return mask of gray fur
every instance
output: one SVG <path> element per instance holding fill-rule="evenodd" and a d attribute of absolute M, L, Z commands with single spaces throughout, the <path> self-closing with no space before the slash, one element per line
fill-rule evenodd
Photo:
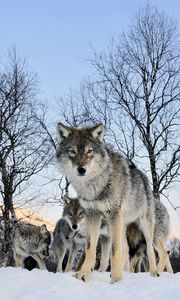
<path fill-rule="evenodd" d="M 166 208 L 165 207 L 160 200 L 156 199 L 154 199 L 155 205 L 155 227 L 154 238 L 154 242 L 160 238 L 161 239 L 166 243 L 167 239 L 169 235 L 170 227 L 170 218 Z"/>
<path fill-rule="evenodd" d="M 24 267 L 24 262 L 26 258 L 30 256 L 34 258 L 37 262 L 39 266 L 40 269 L 46 269 L 46 265 L 44 261 L 44 258 L 49 255 L 49 247 L 51 240 L 51 236 L 49 232 L 46 227 L 46 225 L 38 226 L 30 224 L 18 223 L 13 230 L 13 249 L 15 262 L 17 267 Z"/>
<path fill-rule="evenodd" d="M 65 270 L 66 272 L 72 270 L 74 260 L 76 256 L 79 249 L 84 249 L 86 242 L 86 233 L 85 220 L 84 216 L 85 212 L 76 198 L 70 198 L 66 196 L 64 199 L 64 204 L 62 217 L 57 223 L 55 227 L 53 235 L 54 237 L 52 245 L 52 249 L 56 259 L 57 267 L 56 272 L 63 272 L 62 264 L 66 254 L 68 253 L 68 261 Z M 71 227 L 76 224 L 77 228 L 75 230 Z"/>
<path fill-rule="evenodd" d="M 172 268 L 168 266 L 170 265 L 170 264 L 167 252 L 165 249 L 166 242 L 169 235 L 170 225 L 170 220 L 169 215 L 166 208 L 164 206 L 160 201 L 159 199 L 154 199 L 155 209 L 155 218 L 154 237 L 153 241 L 154 247 L 157 250 L 159 258 L 159 262 L 161 265 L 160 258 L 163 256 L 167 256 L 167 258 L 165 258 L 165 264 L 161 267 L 164 269 L 166 266 L 166 268 L 168 272 L 172 272 Z M 146 243 L 143 234 L 139 229 L 136 223 L 131 223 L 133 224 L 128 225 L 126 233 L 128 242 L 129 248 L 130 259 L 132 260 L 131 271 L 134 271 L 135 267 L 135 265 L 139 258 L 142 262 L 146 255 Z M 144 264 L 145 269 L 147 270 L 147 266 Z M 159 245 L 159 241 L 161 241 L 161 245 Z M 159 270 L 159 271 L 163 271 L 163 270 Z"/>
<path fill-rule="evenodd" d="M 85 213 L 84 209 L 81 206 L 78 198 L 72 198 L 65 196 L 64 199 L 64 204 L 62 217 L 57 223 L 55 227 L 53 235 L 54 237 L 52 245 L 52 250 L 55 256 L 57 264 L 57 271 L 62 273 L 62 266 L 65 256 L 68 251 L 68 261 L 66 266 L 65 271 L 70 271 L 73 267 L 73 263 L 77 254 L 80 249 L 84 251 L 87 240 L 87 229 Z M 102 259 L 100 261 L 99 271 L 106 271 L 109 263 L 110 241 L 106 222 L 103 219 L 101 223 L 100 236 L 100 242 L 102 255 Z M 77 229 L 73 231 L 72 225 L 77 225 Z M 82 214 L 80 219 L 79 214 Z"/>
<path fill-rule="evenodd" d="M 60 123 L 58 127 L 60 142 L 57 152 L 57 160 L 61 170 L 67 177 L 72 184 L 78 195 L 82 206 L 85 210 L 87 215 L 88 232 L 94 223 L 95 235 L 91 234 L 90 239 L 92 247 L 89 252 L 87 247 L 86 253 L 92 253 L 92 258 L 88 257 L 81 271 L 77 276 L 85 280 L 89 280 L 90 270 L 90 265 L 94 259 L 94 246 L 97 242 L 98 238 L 97 230 L 100 226 L 99 219 L 103 217 L 107 220 L 112 241 L 112 282 L 117 281 L 121 279 L 124 262 L 114 262 L 119 250 L 122 257 L 122 249 L 125 239 L 125 229 L 128 224 L 132 222 L 136 222 L 143 233 L 146 240 L 148 251 L 148 255 L 150 262 L 150 271 L 152 275 L 157 275 L 154 252 L 152 245 L 155 221 L 154 214 L 154 204 L 152 192 L 147 177 L 125 158 L 111 149 L 103 142 L 101 129 L 99 134 L 94 137 L 94 132 L 97 132 L 97 128 L 102 129 L 102 124 L 93 127 L 78 129 L 67 127 Z M 85 166 L 86 172 L 84 176 L 79 176 L 77 169 L 81 165 Z M 117 240 L 117 229 L 120 233 L 120 240 Z M 88 149 L 94 149 L 90 155 Z M 79 148 L 84 149 L 84 151 L 79 152 Z"/>

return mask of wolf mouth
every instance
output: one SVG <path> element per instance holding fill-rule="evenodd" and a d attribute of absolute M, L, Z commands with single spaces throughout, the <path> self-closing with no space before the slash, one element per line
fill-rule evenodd
<path fill-rule="evenodd" d="M 73 235 L 69 234 L 70 235 L 66 236 L 66 239 L 70 239 L 68 240 L 72 239 L 77 235 L 78 231 L 76 231 L 76 233 L 75 231 Z"/>
<path fill-rule="evenodd" d="M 80 177 L 84 177 L 86 175 L 84 174 L 76 174 Z"/>

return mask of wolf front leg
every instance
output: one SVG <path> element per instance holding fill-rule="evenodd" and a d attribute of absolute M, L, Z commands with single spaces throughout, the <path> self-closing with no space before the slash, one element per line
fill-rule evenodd
<path fill-rule="evenodd" d="M 137 256 L 138 255 L 134 255 L 131 259 L 130 264 L 130 272 L 133 273 L 135 272 L 136 266 L 139 259 Z"/>
<path fill-rule="evenodd" d="M 155 253 L 154 250 L 153 246 L 154 230 L 154 221 L 153 217 L 146 216 L 146 218 L 144 218 L 140 219 L 140 228 L 142 231 L 144 235 L 145 241 L 146 239 L 147 250 L 147 254 L 149 265 L 149 269 L 151 276 L 155 277 L 159 275 L 157 270 Z"/>
<path fill-rule="evenodd" d="M 169 257 L 164 245 L 165 242 L 161 239 L 155 239 L 154 242 L 154 247 L 157 252 L 158 252 L 159 260 L 157 268 L 158 268 L 158 272 L 163 272 L 163 271 L 166 267 L 167 272 L 173 273 L 171 272 L 173 272 L 169 258 Z"/>
<path fill-rule="evenodd" d="M 84 281 L 88 281 L 90 278 L 91 272 L 94 268 L 96 257 L 96 249 L 99 236 L 100 227 L 101 221 L 101 216 L 98 214 L 92 214 L 87 216 L 87 243 L 86 247 L 85 260 L 83 265 L 82 266 L 81 270 L 77 272 L 76 276 L 78 279 L 82 279 Z"/>
<path fill-rule="evenodd" d="M 172 273 L 173 273 L 173 271 L 169 257 L 168 253 L 167 255 L 167 258 L 165 266 L 167 271 L 167 272 Z"/>
<path fill-rule="evenodd" d="M 72 254 L 70 251 L 68 258 L 66 266 L 64 272 L 70 272 L 72 269 L 72 260 L 73 262 L 72 258 Z"/>
<path fill-rule="evenodd" d="M 68 272 L 72 270 L 73 266 L 73 264 L 77 255 L 78 252 L 78 248 L 75 241 L 72 241 L 72 245 L 69 250 L 68 260 L 64 272 Z"/>
<path fill-rule="evenodd" d="M 15 266 L 17 267 L 19 267 L 23 268 L 24 266 L 24 262 L 23 264 L 24 257 L 23 257 L 19 254 L 15 252 L 14 253 Z"/>
<path fill-rule="evenodd" d="M 107 270 L 106 269 L 108 268 L 110 255 L 111 245 L 111 241 L 110 237 L 106 237 L 102 236 L 101 238 L 100 236 L 101 252 L 100 265 L 98 271 L 102 272 Z"/>
<path fill-rule="evenodd" d="M 123 275 L 124 261 L 123 244 L 125 237 L 125 227 L 122 214 L 120 213 L 111 218 L 109 224 L 110 233 L 112 242 L 111 249 L 111 283 L 113 283 L 119 281 L 123 279 Z"/>
<path fill-rule="evenodd" d="M 39 269 L 46 270 L 47 270 L 46 263 L 45 265 L 44 258 L 42 256 L 37 253 L 35 255 L 34 253 L 32 257 L 37 261 L 37 262 L 39 266 Z"/>

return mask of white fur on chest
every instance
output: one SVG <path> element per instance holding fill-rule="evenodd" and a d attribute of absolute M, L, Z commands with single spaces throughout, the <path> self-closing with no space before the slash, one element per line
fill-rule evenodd
<path fill-rule="evenodd" d="M 112 210 L 112 203 L 111 205 L 109 199 L 103 200 L 105 199 L 101 200 L 84 200 L 82 197 L 80 200 L 82 207 L 86 210 L 91 210 L 99 212 L 103 214 L 106 214 L 107 212 Z"/>

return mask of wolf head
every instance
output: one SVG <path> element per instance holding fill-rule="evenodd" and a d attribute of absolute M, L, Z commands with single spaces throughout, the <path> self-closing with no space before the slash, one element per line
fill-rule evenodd
<path fill-rule="evenodd" d="M 86 227 L 85 222 L 86 224 L 85 217 L 85 212 L 83 208 L 82 208 L 78 199 L 79 198 L 71 198 L 67 196 L 64 196 L 63 201 L 63 219 L 65 219 L 70 227 L 72 231 L 72 235 L 73 235 L 77 232 L 79 232 L 83 234 L 85 233 Z"/>
<path fill-rule="evenodd" d="M 50 233 L 47 229 L 45 223 L 41 226 L 37 226 L 32 224 L 26 223 L 18 223 L 14 229 L 13 236 L 13 245 L 15 250 L 21 253 L 24 252 L 25 255 L 28 254 L 28 256 L 32 254 L 37 253 L 42 257 L 50 255 L 49 254 L 49 246 L 51 242 L 51 237 Z"/>
<path fill-rule="evenodd" d="M 38 244 L 37 242 L 37 246 L 44 257 L 49 256 L 49 248 L 51 241 L 51 237 L 50 233 L 47 229 L 45 224 L 43 224 L 43 225 L 39 227 L 39 239 L 37 239 L 37 241 L 39 240 Z"/>
<path fill-rule="evenodd" d="M 99 175 L 108 163 L 108 157 L 104 142 L 104 126 L 101 124 L 92 127 L 80 128 L 68 127 L 62 124 L 63 123 L 58 123 L 57 127 L 59 142 L 59 144 L 56 155 L 57 156 L 57 160 L 63 173 L 73 182 L 75 180 L 81 182 L 85 181 L 84 180 L 93 178 Z"/>

